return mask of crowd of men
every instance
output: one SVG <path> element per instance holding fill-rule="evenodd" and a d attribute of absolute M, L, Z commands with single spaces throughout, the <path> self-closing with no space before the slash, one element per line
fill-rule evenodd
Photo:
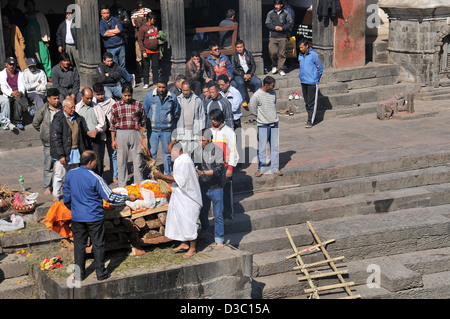
<path fill-rule="evenodd" d="M 214 235 L 217 246 L 223 246 L 225 225 L 233 219 L 233 198 L 232 181 L 233 173 L 238 167 L 242 107 L 247 107 L 256 117 L 258 141 L 258 169 L 255 176 L 259 177 L 268 172 L 282 177 L 279 167 L 278 114 L 276 108 L 275 79 L 268 75 L 262 81 L 255 75 L 256 65 L 252 53 L 246 49 L 243 40 L 236 41 L 236 50 L 230 57 L 220 52 L 218 43 L 209 44 L 209 54 L 205 59 L 195 50 L 186 64 L 185 73 L 176 75 L 174 83 L 168 84 L 168 79 L 159 74 L 160 46 L 166 35 L 156 27 L 156 16 L 138 0 L 138 9 L 133 12 L 130 19 L 117 0 L 113 8 L 101 6 L 100 33 L 105 51 L 97 69 L 97 82 L 90 87 L 81 88 L 77 67 L 79 63 L 76 30 L 73 26 L 72 12 L 66 12 L 66 20 L 59 26 L 57 42 L 61 60 L 51 70 L 51 86 L 47 87 L 46 72 L 38 68 L 39 62 L 33 56 L 26 60 L 27 69 L 20 72 L 16 57 L 7 57 L 4 69 L 0 74 L 0 87 L 3 93 L 0 97 L 0 123 L 4 129 L 23 128 L 22 120 L 23 112 L 28 112 L 33 118 L 32 126 L 40 133 L 44 155 L 44 194 L 53 196 L 53 202 L 61 199 L 65 175 L 74 168 L 79 167 L 85 151 L 89 150 L 95 154 L 95 164 L 90 169 L 102 178 L 104 174 L 104 159 L 108 157 L 112 183 L 122 188 L 129 183 L 127 163 L 133 161 L 133 184 L 143 182 L 144 161 L 141 155 L 147 147 L 155 160 L 161 144 L 163 172 L 156 176 L 172 182 L 189 170 L 176 173 L 172 162 L 182 154 L 189 155 L 190 161 L 183 155 L 183 162 L 193 162 L 201 193 L 199 214 L 202 230 L 206 231 L 209 227 L 208 212 L 212 202 L 214 218 Z M 304 40 L 300 45 L 300 74 L 308 112 L 308 125 L 314 121 L 317 102 L 316 95 L 322 69 L 317 53 Z M 287 11 L 283 11 L 283 0 L 274 0 L 275 9 L 268 13 L 266 24 L 271 32 L 269 47 L 273 65 L 272 73 L 283 75 L 283 40 L 292 24 L 292 19 Z M 125 40 L 120 35 L 126 22 L 135 27 L 137 38 L 135 46 L 142 74 L 129 74 L 125 64 Z M 152 87 L 142 102 L 132 98 L 136 77 L 144 79 L 144 89 Z M 267 167 L 266 145 L 270 145 L 270 167 Z M 234 10 L 228 10 L 226 20 L 234 20 Z M 192 244 L 185 243 L 179 247 L 190 250 L 192 256 Z M 176 143 L 178 152 L 176 156 L 170 153 Z M 251 89 L 254 93 L 250 99 L 246 89 Z M 150 86 L 150 62 L 153 82 Z M 14 112 L 9 121 L 10 105 Z"/>

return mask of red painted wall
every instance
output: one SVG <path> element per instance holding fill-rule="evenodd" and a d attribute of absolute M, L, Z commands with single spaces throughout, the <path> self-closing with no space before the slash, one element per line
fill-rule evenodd
<path fill-rule="evenodd" d="M 365 52 L 365 31 L 366 25 L 365 0 L 341 0 L 341 5 L 343 10 L 342 15 L 338 17 L 338 23 L 335 27 L 334 42 L 334 68 L 342 68 L 360 66 L 364 66 L 366 61 Z"/>

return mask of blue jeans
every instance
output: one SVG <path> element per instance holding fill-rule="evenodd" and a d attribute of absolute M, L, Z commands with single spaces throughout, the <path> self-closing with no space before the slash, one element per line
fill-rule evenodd
<path fill-rule="evenodd" d="M 239 76 L 235 76 L 234 79 L 237 85 L 237 89 L 241 94 L 243 101 L 247 101 L 246 96 L 247 98 L 247 93 L 246 89 L 247 85 L 253 86 L 252 87 L 253 92 L 255 92 L 262 87 L 262 82 L 258 77 L 254 76 L 251 77 L 250 81 L 245 81 L 243 77 Z"/>
<path fill-rule="evenodd" d="M 266 163 L 267 156 L 266 147 L 268 142 L 270 146 L 270 156 L 271 170 L 274 174 L 279 168 L 279 133 L 278 124 L 268 125 L 258 126 L 257 136 L 258 142 L 258 169 L 264 168 L 268 165 Z"/>
<path fill-rule="evenodd" d="M 110 86 L 104 85 L 105 94 L 105 98 L 107 99 L 111 98 L 120 100 L 122 96 L 122 87 L 119 82 L 119 84 L 118 84 L 114 86 Z"/>
<path fill-rule="evenodd" d="M 132 76 L 126 69 L 122 67 L 121 69 L 122 73 L 121 83 L 123 84 L 127 82 L 130 82 L 131 83 L 133 77 Z"/>
<path fill-rule="evenodd" d="M 113 48 L 109 48 L 105 50 L 109 52 L 113 55 L 113 61 L 117 63 L 118 63 L 121 68 L 125 68 L 125 47 L 124 45 L 120 45 L 120 46 Z"/>
<path fill-rule="evenodd" d="M 216 243 L 224 243 L 224 225 L 223 212 L 224 208 L 223 197 L 223 191 L 222 187 L 217 189 L 205 190 L 202 189 L 202 197 L 203 205 L 201 209 L 200 214 L 201 230 L 207 231 L 209 227 L 208 213 L 212 202 L 213 206 L 214 224 L 214 235 Z"/>
<path fill-rule="evenodd" d="M 118 179 L 118 173 L 117 154 L 117 150 L 113 150 L 112 148 L 111 141 L 112 143 L 111 138 L 110 132 L 108 129 L 107 136 L 107 140 L 106 142 L 107 150 L 110 160 L 110 169 L 112 173 L 112 178 Z"/>
<path fill-rule="evenodd" d="M 167 148 L 171 141 L 171 132 L 153 132 L 152 130 L 148 139 L 150 143 L 150 151 L 152 158 L 156 160 L 157 153 L 159 145 L 159 141 L 161 140 L 161 145 L 163 154 L 164 172 L 165 175 L 170 175 L 172 172 L 171 163 L 171 159 Z"/>

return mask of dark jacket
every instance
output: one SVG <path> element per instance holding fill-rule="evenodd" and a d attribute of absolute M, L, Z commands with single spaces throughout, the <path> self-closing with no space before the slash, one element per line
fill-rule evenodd
<path fill-rule="evenodd" d="M 226 181 L 225 172 L 224 154 L 220 147 L 219 147 L 213 143 L 209 143 L 204 149 L 200 146 L 192 152 L 191 156 L 195 165 L 197 169 L 204 171 L 213 170 L 213 175 L 209 176 L 205 174 L 199 176 L 199 181 L 202 191 L 206 191 L 212 189 L 223 188 Z"/>
<path fill-rule="evenodd" d="M 269 38 L 286 38 L 290 35 L 290 31 L 292 28 L 293 23 L 291 15 L 286 11 L 282 9 L 280 13 L 281 14 L 277 14 L 276 10 L 271 10 L 267 15 L 265 23 L 266 26 L 269 30 Z M 280 26 L 284 29 L 281 31 L 276 31 L 275 28 L 276 26 Z"/>
<path fill-rule="evenodd" d="M 341 13 L 342 13 L 342 9 L 341 4 L 339 0 L 319 0 L 317 8 L 317 13 L 319 17 L 326 17 L 330 16 L 334 17 Z"/>
<path fill-rule="evenodd" d="M 67 28 L 66 27 L 66 21 L 64 18 L 64 20 L 59 26 L 56 33 L 56 42 L 57 46 L 61 46 L 64 53 L 66 46 L 66 45 L 65 41 Z M 74 26 L 74 19 L 72 22 L 72 27 L 71 25 L 70 31 L 74 40 L 75 47 L 78 49 L 77 29 Z"/>
<path fill-rule="evenodd" d="M 40 138 L 44 146 L 50 146 L 50 137 L 51 115 L 51 110 L 49 109 L 48 102 L 47 102 L 37 110 L 33 119 L 32 125 L 40 134 Z M 58 113 L 63 109 L 60 104 L 57 112 Z"/>
<path fill-rule="evenodd" d="M 220 95 L 215 100 L 211 98 L 207 100 L 206 101 L 204 106 L 206 115 L 206 120 L 205 127 L 210 128 L 212 125 L 211 118 L 210 120 L 209 113 L 214 109 L 219 109 L 224 113 L 225 119 L 225 125 L 229 126 L 231 128 L 235 127 L 234 126 L 234 121 L 232 107 L 231 103 L 222 94 L 218 94 Z"/>
<path fill-rule="evenodd" d="M 62 95 L 67 96 L 71 94 L 77 94 L 80 90 L 80 80 L 78 72 L 76 67 L 70 67 L 66 70 L 61 67 L 60 63 L 59 63 L 53 67 L 51 72 L 52 76 L 52 82 L 54 86 L 59 90 Z"/>
<path fill-rule="evenodd" d="M 70 127 L 67 122 L 65 113 L 61 109 L 61 111 L 55 114 L 54 118 L 50 127 L 50 151 L 51 157 L 57 160 L 65 156 L 67 162 L 68 162 L 72 147 L 72 132 Z M 86 144 L 87 128 L 85 123 L 82 117 L 75 112 L 74 115 L 79 127 L 78 146 L 80 154 L 81 154 L 87 149 Z"/>
<path fill-rule="evenodd" d="M 120 80 L 122 76 L 122 70 L 118 63 L 113 62 L 112 66 L 111 67 L 107 66 L 104 62 L 100 62 L 97 68 L 97 78 L 98 82 L 103 84 L 106 86 L 115 86 Z M 108 74 L 108 76 L 105 75 Z"/>
<path fill-rule="evenodd" d="M 240 64 L 239 53 L 236 51 L 231 57 L 231 61 L 233 69 L 233 72 L 235 76 L 244 76 L 244 74 L 249 74 L 253 76 L 254 76 L 256 70 L 256 66 L 255 61 L 252 54 L 244 48 L 244 56 L 246 60 L 246 62 L 249 68 L 247 72 L 245 73 L 241 65 Z"/>
<path fill-rule="evenodd" d="M 185 75 L 188 80 L 201 81 L 202 78 L 203 80 L 203 75 L 206 73 L 211 75 L 211 79 L 214 79 L 215 72 L 213 67 L 210 62 L 208 62 L 205 58 L 201 57 L 200 58 L 200 69 L 197 69 L 197 68 L 191 58 L 186 64 L 185 71 Z"/>

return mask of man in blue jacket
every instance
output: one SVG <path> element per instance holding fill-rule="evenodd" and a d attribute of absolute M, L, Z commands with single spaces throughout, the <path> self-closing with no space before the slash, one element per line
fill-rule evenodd
<path fill-rule="evenodd" d="M 300 67 L 299 76 L 302 88 L 302 91 L 305 102 L 306 110 L 308 114 L 308 118 L 305 127 L 310 129 L 313 125 L 317 111 L 319 91 L 319 82 L 323 72 L 323 67 L 318 54 L 309 44 L 307 38 L 300 41 L 299 47 L 300 53 L 298 58 Z"/>
<path fill-rule="evenodd" d="M 72 219 L 71 224 L 73 235 L 74 245 L 75 273 L 75 280 L 83 280 L 85 276 L 85 266 L 87 238 L 90 237 L 92 242 L 97 279 L 102 280 L 106 279 L 110 276 L 105 267 L 104 255 L 105 249 L 105 238 L 104 215 L 103 203 L 102 199 L 114 205 L 123 203 L 128 199 L 132 201 L 136 200 L 136 195 L 123 195 L 114 193 L 102 178 L 93 171 L 97 164 L 97 157 L 94 151 L 89 150 L 82 153 L 80 160 L 80 167 L 69 171 L 66 175 L 63 190 L 63 197 L 64 205 L 71 210 Z"/>
<path fill-rule="evenodd" d="M 118 63 L 121 68 L 125 68 L 125 48 L 123 36 L 122 34 L 123 28 L 119 20 L 115 17 L 111 16 L 109 8 L 105 4 L 101 8 L 101 18 L 99 24 L 99 29 L 103 45 L 106 51 L 112 53 L 114 62 Z"/>
<path fill-rule="evenodd" d="M 143 104 L 144 110 L 147 117 L 147 135 L 150 146 L 150 152 L 153 159 L 156 159 L 160 139 L 163 153 L 164 171 L 164 175 L 170 175 L 172 171 L 171 166 L 171 159 L 167 148 L 171 141 L 171 135 L 179 119 L 181 110 L 176 95 L 167 90 L 167 80 L 162 77 L 159 77 L 155 89 L 147 94 L 144 99 Z"/>
<path fill-rule="evenodd" d="M 234 70 L 233 72 L 233 67 L 230 60 L 227 55 L 223 54 L 219 51 L 219 45 L 216 43 L 212 43 L 209 47 L 210 53 L 206 59 L 214 68 L 215 74 L 210 74 L 207 70 L 207 76 L 215 81 L 218 81 L 218 76 L 222 74 L 227 75 L 229 79 L 232 86 L 237 88 L 237 83 L 234 81 L 233 76 Z"/>

